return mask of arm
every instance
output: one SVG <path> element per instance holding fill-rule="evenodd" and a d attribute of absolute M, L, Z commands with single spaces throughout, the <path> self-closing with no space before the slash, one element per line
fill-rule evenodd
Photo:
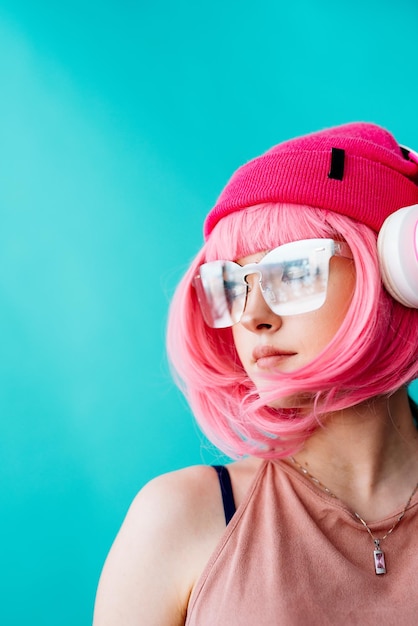
<path fill-rule="evenodd" d="M 105 563 L 98 588 L 93 626 L 184 626 L 188 601 L 194 584 L 204 567 L 225 527 L 216 475 L 210 467 L 195 467 L 162 476 L 150 482 L 135 498 Z"/>

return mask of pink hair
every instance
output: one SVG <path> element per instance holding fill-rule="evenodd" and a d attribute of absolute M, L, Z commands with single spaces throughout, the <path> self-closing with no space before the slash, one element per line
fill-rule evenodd
<path fill-rule="evenodd" d="M 294 205 L 266 204 L 235 212 L 221 219 L 178 286 L 170 310 L 167 341 L 168 354 L 178 383 L 184 392 L 203 431 L 224 453 L 236 458 L 248 454 L 269 458 L 285 457 L 295 452 L 321 423 L 321 417 L 329 412 L 343 409 L 379 395 L 389 395 L 418 376 L 418 310 L 407 309 L 393 299 L 381 285 L 376 246 L 376 233 L 367 226 L 344 216 L 326 210 Z M 206 261 L 223 258 L 234 259 L 296 240 L 317 237 L 346 240 L 352 250 L 356 271 L 356 286 L 347 315 L 332 341 L 311 363 L 289 374 L 278 373 L 271 377 L 272 384 L 261 399 L 238 359 L 230 328 L 214 330 L 208 327 L 202 318 L 192 282 L 199 265 Z M 308 399 L 308 408 L 280 409 L 268 408 L 274 400 L 295 395 Z"/>

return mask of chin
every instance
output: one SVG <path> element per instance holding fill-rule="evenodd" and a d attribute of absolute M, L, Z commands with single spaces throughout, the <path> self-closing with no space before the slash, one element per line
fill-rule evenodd
<path fill-rule="evenodd" d="M 259 387 L 257 389 L 259 396 L 261 400 L 266 400 L 265 405 L 272 409 L 294 409 L 301 408 L 306 405 L 306 397 L 304 401 L 303 398 L 300 394 L 294 394 L 273 399 L 274 400 L 269 400 L 271 397 L 271 391 L 268 392 Z"/>
<path fill-rule="evenodd" d="M 300 408 L 301 408 L 301 399 L 297 396 L 288 396 L 281 398 L 272 402 L 266 402 L 266 406 L 272 409 L 278 410 L 283 409 L 290 409 L 294 410 Z M 262 395 L 259 396 L 262 397 Z"/>
<path fill-rule="evenodd" d="M 265 400 L 265 406 L 269 407 L 269 408 L 278 410 L 282 409 L 291 410 L 312 408 L 313 398 L 313 394 L 301 392 L 280 397 L 274 397 L 274 388 L 269 387 L 270 380 L 268 383 L 264 378 L 262 381 L 253 378 L 253 382 L 261 400 Z"/>

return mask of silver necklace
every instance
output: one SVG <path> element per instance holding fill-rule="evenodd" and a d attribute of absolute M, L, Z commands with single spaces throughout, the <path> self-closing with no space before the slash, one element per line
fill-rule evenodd
<path fill-rule="evenodd" d="M 395 529 L 403 519 L 413 497 L 418 489 L 418 483 L 417 483 L 408 499 L 404 508 L 400 515 L 396 519 L 394 523 L 381 539 L 375 537 L 365 520 L 356 512 L 350 511 L 353 517 L 359 521 L 364 526 L 374 543 L 374 548 L 373 552 L 375 572 L 377 575 L 386 574 L 387 570 L 386 571 L 385 555 L 380 546 L 380 543 L 388 537 Z M 338 497 L 328 488 L 304 468 L 293 456 L 289 457 L 295 466 L 312 482 L 333 498 L 338 499 Z"/>

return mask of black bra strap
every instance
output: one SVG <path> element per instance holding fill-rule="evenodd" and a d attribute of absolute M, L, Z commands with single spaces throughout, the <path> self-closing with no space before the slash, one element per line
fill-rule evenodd
<path fill-rule="evenodd" d="M 236 510 L 236 508 L 234 500 L 230 475 L 227 468 L 222 465 L 215 465 L 211 467 L 213 467 L 216 471 L 218 475 L 221 492 L 223 503 L 226 524 L 228 524 L 232 518 Z"/>

